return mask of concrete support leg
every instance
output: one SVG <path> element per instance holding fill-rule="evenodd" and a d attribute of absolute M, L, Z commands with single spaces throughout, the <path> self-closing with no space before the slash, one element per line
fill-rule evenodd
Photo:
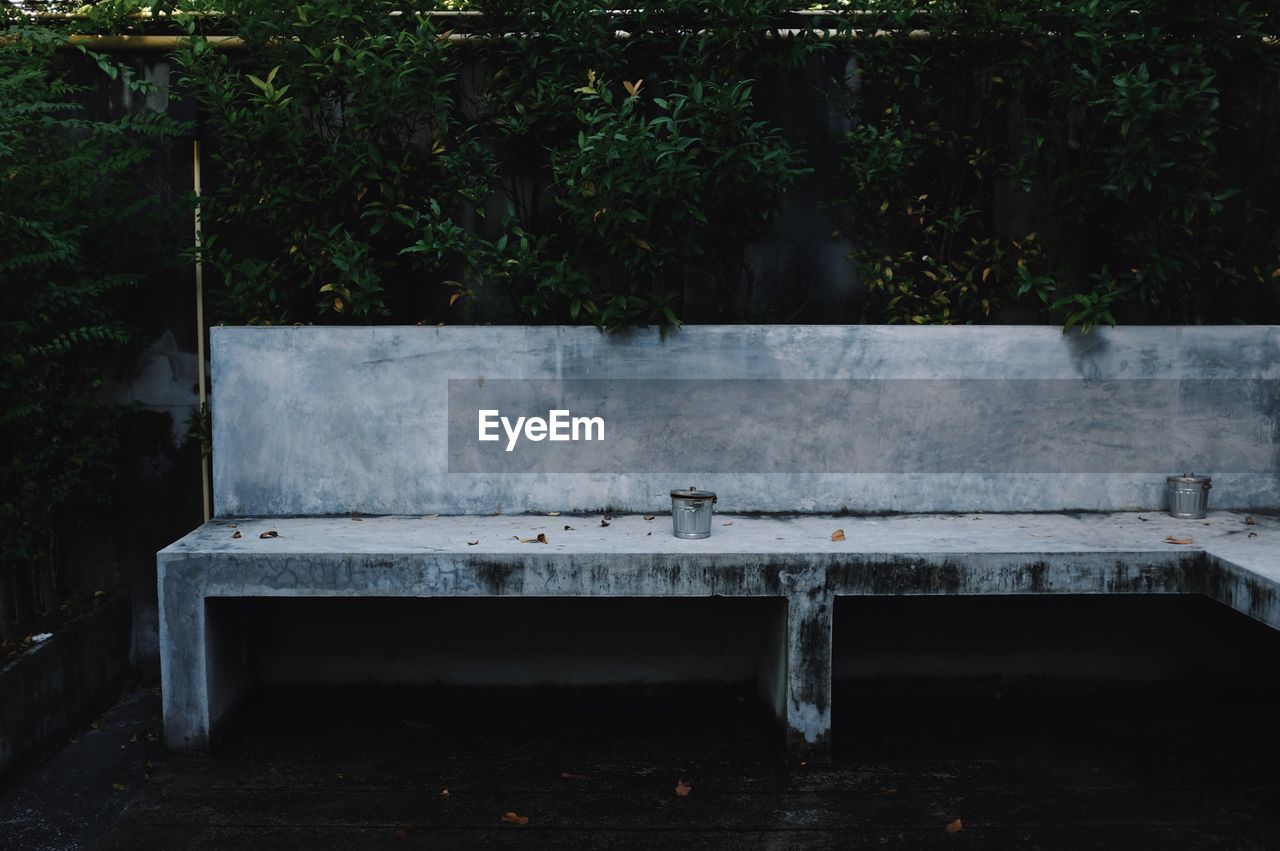
<path fill-rule="evenodd" d="M 204 596 L 188 592 L 184 574 L 188 573 L 188 565 L 166 565 L 163 561 L 158 565 L 160 658 L 163 687 L 163 710 L 166 744 L 171 750 L 206 751 L 209 745 L 210 723 L 206 644 L 206 609 Z"/>
<path fill-rule="evenodd" d="M 786 726 L 789 750 L 796 756 L 819 758 L 829 755 L 831 737 L 832 649 L 832 615 L 834 598 L 820 593 L 798 593 L 789 598 L 787 608 Z"/>
<path fill-rule="evenodd" d="M 207 752 L 220 721 L 229 715 L 247 691 L 250 683 L 249 669 L 242 658 L 244 627 L 241 615 L 245 600 L 206 598 L 204 584 L 207 567 L 202 560 L 178 560 L 170 562 L 162 559 L 158 564 L 161 671 L 163 686 L 163 708 L 166 744 L 170 749 L 197 752 Z"/>

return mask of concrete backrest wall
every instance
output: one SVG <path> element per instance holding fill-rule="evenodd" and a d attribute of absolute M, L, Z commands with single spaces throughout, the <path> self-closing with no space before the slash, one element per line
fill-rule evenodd
<path fill-rule="evenodd" d="M 1215 397 L 1216 416 L 1188 416 L 1178 432 L 1205 447 L 1223 446 L 1252 459 L 1246 468 L 1195 470 L 1214 476 L 1213 507 L 1263 510 L 1280 504 L 1280 327 L 1130 327 L 1066 334 L 1053 327 L 692 326 L 663 338 L 654 330 L 611 337 L 583 327 L 462 327 L 216 328 L 212 330 L 214 511 L 220 516 L 383 514 L 656 511 L 669 509 L 668 489 L 691 481 L 720 493 L 719 510 L 743 512 L 894 512 L 1121 510 L 1162 508 L 1165 475 L 1196 459 L 1172 458 L 1167 467 L 1136 472 L 1052 472 L 698 473 L 449 473 L 447 408 L 450 379 L 663 379 L 669 377 L 740 379 L 1073 379 L 1091 381 L 1166 379 L 1251 380 L 1265 382 L 1247 392 Z M 1097 430 L 1100 442 L 1120 439 L 1133 412 L 1101 404 L 1077 416 L 1076 429 Z M 992 453 L 1018 441 L 1021 422 L 995 417 L 988 426 Z M 1161 440 L 1160 435 L 1132 434 L 1134 447 Z M 927 456 L 930 446 L 910 448 Z"/>

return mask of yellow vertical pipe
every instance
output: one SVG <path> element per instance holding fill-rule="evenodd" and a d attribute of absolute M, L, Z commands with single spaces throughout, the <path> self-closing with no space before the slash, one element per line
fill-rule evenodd
<path fill-rule="evenodd" d="M 200 141 L 193 140 L 193 183 L 196 200 L 194 211 L 194 245 L 196 250 L 195 265 L 195 297 L 197 333 L 198 389 L 200 409 L 202 417 L 207 407 L 207 384 L 203 298 L 202 230 L 201 226 L 200 199 L 202 194 Z M 203 518 L 206 523 L 211 517 L 210 456 L 202 448 L 201 462 Z"/>

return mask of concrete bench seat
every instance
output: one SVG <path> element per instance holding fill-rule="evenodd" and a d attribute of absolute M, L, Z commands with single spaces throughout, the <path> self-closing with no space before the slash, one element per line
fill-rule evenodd
<path fill-rule="evenodd" d="M 217 722 L 206 707 L 225 706 L 244 683 L 219 675 L 222 701 L 207 693 L 209 678 L 227 660 L 212 659 L 203 603 L 217 597 L 375 597 L 476 596 L 575 597 L 761 596 L 785 599 L 787 623 L 777 650 L 776 681 L 759 683 L 798 748 L 822 747 L 830 734 L 830 638 L 835 597 L 844 595 L 999 594 L 1203 594 L 1280 629 L 1280 519 L 1214 511 L 1203 521 L 1176 520 L 1158 512 L 1097 514 L 975 514 L 866 517 L 717 515 L 713 537 L 689 542 L 670 536 L 670 516 L 620 515 L 602 528 L 600 515 L 270 518 L 214 520 L 161 552 L 162 621 L 169 625 L 167 690 L 193 697 L 180 713 L 166 714 L 169 742 L 202 745 Z M 543 533 L 549 543 L 519 543 Z M 1190 546 L 1168 543 L 1168 538 L 1192 539 Z M 830 540 L 836 528 L 845 532 L 844 541 Z"/>
<path fill-rule="evenodd" d="M 664 343 L 656 333 L 615 340 L 585 328 L 215 329 L 213 334 L 215 519 L 158 553 L 158 572 L 166 737 L 169 747 L 202 750 L 251 684 L 242 664 L 238 623 L 217 600 L 300 597 L 754 597 L 782 602 L 757 683 L 797 750 L 821 751 L 830 741 L 833 602 L 844 595 L 1201 594 L 1280 629 L 1280 521 L 1266 513 L 1280 506 L 1280 336 L 1275 329 L 1096 329 L 1088 340 L 1046 329 L 688 328 Z M 928 468 L 954 451 L 943 436 L 907 446 L 891 469 L 789 473 L 748 471 L 695 474 L 676 465 L 678 447 L 656 446 L 653 470 L 563 473 L 452 466 L 449 401 L 453 379 L 661 378 L 686 367 L 695 355 L 701 376 L 735 380 L 814 378 L 845 380 L 1040 378 L 1078 382 L 1092 393 L 1105 381 L 1168 381 L 1171 409 L 1153 420 L 1123 398 L 1074 414 L 1073 428 L 1089 428 L 1114 457 L 1164 446 L 1171 460 L 1160 468 L 1098 471 Z M 721 502 L 708 540 L 674 539 L 665 489 L 691 482 L 720 491 Z M 1191 467 L 1214 476 L 1213 510 L 1205 520 L 1174 520 L 1163 512 L 1163 475 Z M 1038 427 L 1033 409 L 989 416 L 989 452 L 978 452 L 979 463 L 997 464 Z M 892 414 L 871 408 L 855 437 Z M 1147 433 L 1133 424 L 1168 421 L 1168 433 Z M 896 452 L 894 440 L 879 433 L 879 451 Z"/>

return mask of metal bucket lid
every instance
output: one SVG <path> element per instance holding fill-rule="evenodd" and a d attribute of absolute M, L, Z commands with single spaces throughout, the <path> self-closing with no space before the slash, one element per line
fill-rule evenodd
<path fill-rule="evenodd" d="M 1211 488 L 1211 477 L 1205 476 L 1197 476 L 1191 473 L 1186 473 L 1179 475 L 1175 475 L 1167 477 L 1167 482 L 1171 485 L 1199 485 L 1207 488 Z"/>
<path fill-rule="evenodd" d="M 685 489 L 674 489 L 670 491 L 670 495 L 675 498 L 692 499 L 708 499 L 715 501 L 718 496 L 713 492 L 696 489 L 693 485 Z"/>

